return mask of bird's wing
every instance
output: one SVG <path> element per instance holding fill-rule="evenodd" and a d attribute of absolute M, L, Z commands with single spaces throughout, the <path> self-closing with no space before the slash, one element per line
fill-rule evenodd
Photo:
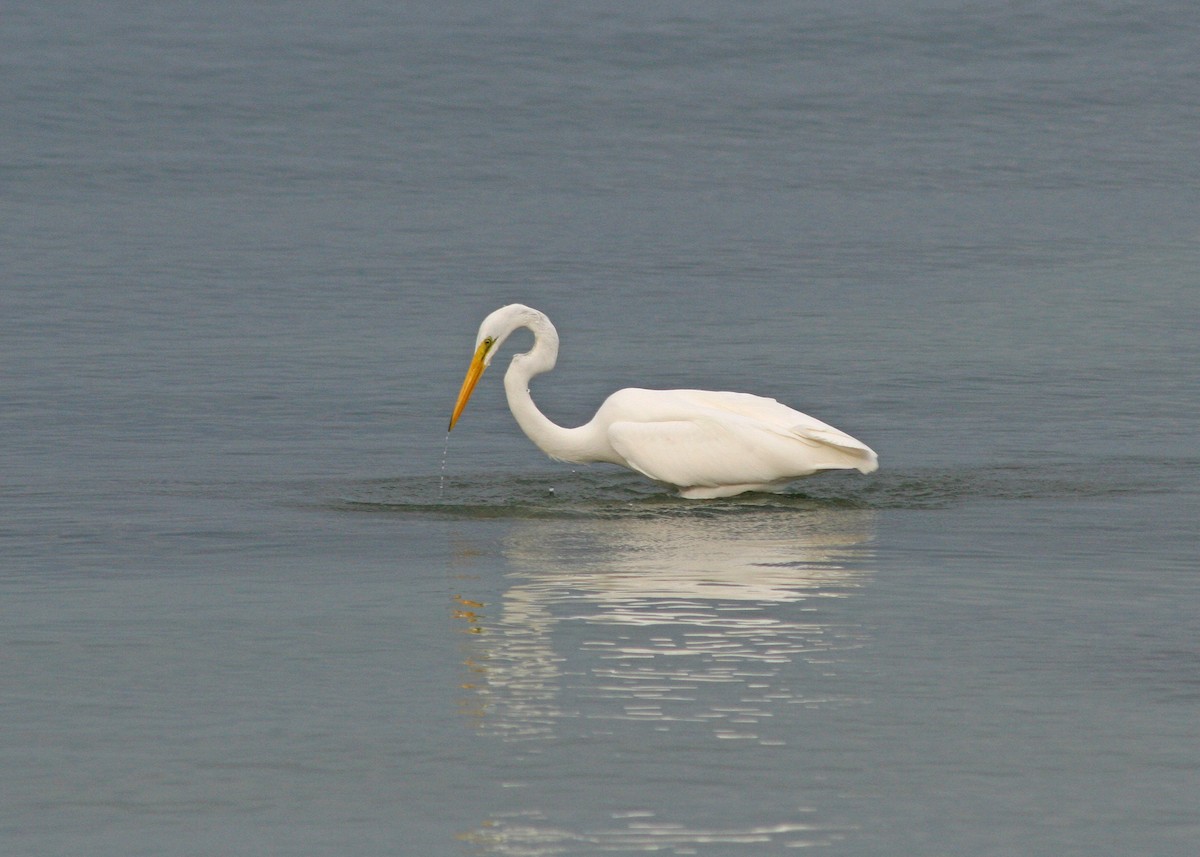
<path fill-rule="evenodd" d="M 672 419 L 616 419 L 607 426 L 608 442 L 632 469 L 661 482 L 684 487 L 712 487 L 726 485 L 768 485 L 834 468 L 855 468 L 867 474 L 877 468 L 875 452 L 847 434 L 768 398 L 738 394 L 715 394 L 705 391 L 678 390 L 682 404 Z"/>
<path fill-rule="evenodd" d="M 649 422 L 615 422 L 608 427 L 608 438 L 613 449 L 624 458 L 628 466 L 654 480 L 681 487 L 741 484 L 767 484 L 782 477 L 777 468 L 773 469 L 754 443 L 754 437 L 743 432 L 730 431 L 722 421 L 688 419 L 684 420 Z"/>
<path fill-rule="evenodd" d="M 810 444 L 823 444 L 837 447 L 853 453 L 868 453 L 874 458 L 874 452 L 859 440 L 830 425 L 772 399 L 751 394 L 721 391 L 687 390 L 675 390 L 670 392 L 699 408 L 706 408 L 714 412 L 735 414 L 752 421 L 765 430 L 776 432 Z"/>

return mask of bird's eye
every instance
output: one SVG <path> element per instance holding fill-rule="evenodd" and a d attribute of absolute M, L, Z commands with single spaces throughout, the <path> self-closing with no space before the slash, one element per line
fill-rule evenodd
<path fill-rule="evenodd" d="M 488 348 L 492 347 L 495 341 L 494 337 L 485 337 L 484 343 Z"/>

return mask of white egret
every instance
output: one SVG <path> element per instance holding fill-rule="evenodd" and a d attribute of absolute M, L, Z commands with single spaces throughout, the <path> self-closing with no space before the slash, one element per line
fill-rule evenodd
<path fill-rule="evenodd" d="M 529 380 L 555 366 L 559 343 L 558 333 L 546 315 L 525 305 L 512 304 L 492 312 L 479 327 L 475 351 L 449 422 L 452 430 L 481 376 L 509 335 L 523 326 L 534 333 L 532 350 L 514 356 L 504 380 L 509 407 L 524 433 L 550 458 L 575 463 L 606 462 L 625 466 L 656 481 L 676 487 L 682 497 L 697 499 L 725 497 L 752 490 L 776 490 L 791 480 L 829 469 L 856 469 L 865 474 L 877 470 L 877 454 L 865 444 L 835 428 L 772 399 L 741 393 L 681 389 L 677 390 L 621 389 L 607 398 L 591 421 L 574 429 L 557 426 L 541 413 L 530 396 Z"/>

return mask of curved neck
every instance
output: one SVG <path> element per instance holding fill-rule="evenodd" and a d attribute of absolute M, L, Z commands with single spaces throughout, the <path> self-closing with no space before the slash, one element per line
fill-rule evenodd
<path fill-rule="evenodd" d="M 505 375 L 504 384 L 509 407 L 522 430 L 532 442 L 550 457 L 560 460 L 580 463 L 597 460 L 593 452 L 594 444 L 590 442 L 592 432 L 589 425 L 573 428 L 566 428 L 553 423 L 537 408 L 530 395 L 529 384 L 532 378 L 553 368 L 556 362 L 558 349 L 558 335 L 548 319 L 543 316 L 526 324 L 534 335 L 534 347 L 528 352 L 515 355 Z"/>

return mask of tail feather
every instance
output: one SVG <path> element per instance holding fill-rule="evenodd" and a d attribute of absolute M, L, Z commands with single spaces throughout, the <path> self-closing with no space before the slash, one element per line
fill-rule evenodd
<path fill-rule="evenodd" d="M 831 427 L 800 426 L 795 429 L 802 437 L 836 449 L 855 460 L 854 468 L 865 474 L 873 472 L 878 468 L 877 454 L 869 447 L 851 436 Z"/>

